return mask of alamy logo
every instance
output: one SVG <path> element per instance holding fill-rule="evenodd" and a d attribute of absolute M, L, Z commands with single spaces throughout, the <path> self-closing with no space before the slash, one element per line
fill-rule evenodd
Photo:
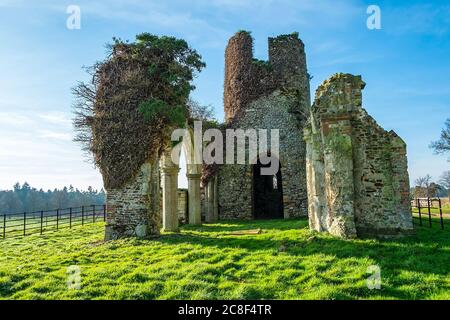
<path fill-rule="evenodd" d="M 372 265 L 367 268 L 366 274 L 367 273 L 372 274 L 367 278 L 366 282 L 368 289 L 372 290 L 375 289 L 381 289 L 381 270 L 379 266 L 377 265 Z"/>
<path fill-rule="evenodd" d="M 66 13 L 70 15 L 69 16 L 66 21 L 66 27 L 70 30 L 82 29 L 81 28 L 81 10 L 79 6 L 75 5 L 69 5 L 66 10 Z"/>
<path fill-rule="evenodd" d="M 366 25 L 369 30 L 380 30 L 381 28 L 381 10 L 379 6 L 375 5 L 369 5 L 366 12 L 370 15 L 367 19 Z"/>
<path fill-rule="evenodd" d="M 226 137 L 224 142 L 223 132 L 218 129 L 208 129 L 203 133 L 201 121 L 194 121 L 193 140 L 189 129 L 177 129 L 172 132 L 171 141 L 178 142 L 182 139 L 182 143 L 179 143 L 172 148 L 171 159 L 173 163 L 179 164 L 179 157 L 183 147 L 187 152 L 193 156 L 186 159 L 188 165 L 193 164 L 257 164 L 258 162 L 263 165 L 261 168 L 261 175 L 275 175 L 279 169 L 279 129 L 270 129 L 270 143 L 268 140 L 269 130 L 265 129 L 226 129 L 225 132 Z M 224 148 L 225 150 L 225 159 L 224 156 Z"/>
<path fill-rule="evenodd" d="M 79 266 L 73 265 L 68 267 L 66 271 L 67 277 L 67 283 L 68 289 L 73 290 L 80 290 L 81 288 L 81 270 Z"/>

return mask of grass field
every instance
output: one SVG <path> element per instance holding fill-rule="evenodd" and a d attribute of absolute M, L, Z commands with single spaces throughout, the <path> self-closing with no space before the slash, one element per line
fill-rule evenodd
<path fill-rule="evenodd" d="M 70 228 L 73 226 L 88 224 L 97 221 L 104 221 L 104 215 L 103 206 L 96 206 L 96 208 L 90 206 L 86 206 L 86 209 L 82 214 L 81 207 L 75 208 L 73 212 L 68 209 L 60 209 L 59 214 L 54 210 L 44 211 L 41 216 L 40 212 L 26 213 L 24 218 L 24 214 L 0 215 L 0 238 L 7 238 L 20 237 L 24 235 L 40 234 L 42 232 L 54 231 L 59 229 Z"/>
<path fill-rule="evenodd" d="M 416 236 L 400 240 L 340 240 L 325 234 L 310 233 L 306 220 L 273 220 L 269 221 L 224 222 L 196 227 L 183 227 L 179 234 L 165 234 L 153 240 L 126 239 L 103 243 L 103 222 L 61 231 L 15 239 L 0 240 L 0 299 L 7 299 L 450 299 L 450 229 L 418 227 Z M 378 265 L 381 269 L 381 289 L 368 290 L 366 280 L 369 276 L 367 270 L 370 265 Z M 81 286 L 79 290 L 67 288 L 67 268 L 76 264 L 81 270 Z M 230 231 L 261 228 L 263 233 L 255 235 L 227 235 Z"/>

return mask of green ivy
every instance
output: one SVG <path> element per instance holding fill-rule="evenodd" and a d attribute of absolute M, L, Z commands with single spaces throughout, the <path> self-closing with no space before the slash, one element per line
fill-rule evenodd
<path fill-rule="evenodd" d="M 181 105 L 169 107 L 165 101 L 158 99 L 151 99 L 143 102 L 139 105 L 139 111 L 143 114 L 145 119 L 149 121 L 153 121 L 161 117 L 165 118 L 168 126 L 184 127 L 186 118 L 186 108 Z"/>
<path fill-rule="evenodd" d="M 268 70 L 272 70 L 272 66 L 271 66 L 270 62 L 267 61 L 254 58 L 252 59 L 252 63 L 263 68 Z"/>
<path fill-rule="evenodd" d="M 153 84 L 150 89 L 152 98 L 139 104 L 139 110 L 144 116 L 145 120 L 152 121 L 163 118 L 167 126 L 174 126 L 183 127 L 188 115 L 187 101 L 191 91 L 196 88 L 191 84 L 195 72 L 199 72 L 206 66 L 201 57 L 194 49 L 190 48 L 185 40 L 169 36 L 159 36 L 148 33 L 143 33 L 136 36 L 136 41 L 132 43 L 124 42 L 119 39 L 114 39 L 114 43 L 113 47 L 125 48 L 127 52 L 131 54 L 132 59 L 137 61 L 146 68 L 146 77 L 143 81 Z"/>

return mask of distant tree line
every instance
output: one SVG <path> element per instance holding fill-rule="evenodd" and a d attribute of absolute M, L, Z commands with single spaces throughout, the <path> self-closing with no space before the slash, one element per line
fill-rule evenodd
<path fill-rule="evenodd" d="M 412 195 L 416 198 L 420 198 L 431 197 L 429 198 L 438 197 L 442 198 L 448 196 L 450 201 L 450 171 L 445 171 L 441 176 L 437 183 L 432 181 L 432 177 L 428 174 L 422 177 L 417 178 L 414 183 L 416 184 L 412 190 Z"/>
<path fill-rule="evenodd" d="M 90 187 L 85 191 L 75 189 L 72 185 L 59 189 L 45 191 L 41 189 L 32 188 L 26 181 L 23 185 L 16 183 L 13 188 L 13 190 L 0 191 L 0 213 L 9 213 L 30 212 L 44 210 L 49 210 L 61 208 L 77 207 L 85 205 L 103 205 L 105 202 L 105 193 L 103 189 L 99 191 Z"/>

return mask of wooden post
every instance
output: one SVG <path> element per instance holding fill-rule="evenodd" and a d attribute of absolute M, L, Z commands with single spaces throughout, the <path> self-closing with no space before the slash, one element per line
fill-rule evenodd
<path fill-rule="evenodd" d="M 59 209 L 57 209 L 56 212 L 56 229 L 59 230 Z"/>
<path fill-rule="evenodd" d="M 419 218 L 419 222 L 420 226 L 422 226 L 421 211 L 421 205 L 420 198 L 418 198 L 418 208 Z"/>
<path fill-rule="evenodd" d="M 429 217 L 429 226 L 431 229 L 432 225 L 431 216 L 431 210 L 430 199 L 428 196 L 427 198 L 428 213 Z"/>
<path fill-rule="evenodd" d="M 105 222 L 106 220 L 106 205 L 103 205 L 103 216 Z"/>
<path fill-rule="evenodd" d="M 24 212 L 23 228 L 23 235 L 26 236 L 26 212 Z"/>
<path fill-rule="evenodd" d="M 440 215 L 441 229 L 445 229 L 444 228 L 443 214 L 442 211 L 441 200 L 442 199 L 438 198 L 439 206 Z"/>
<path fill-rule="evenodd" d="M 72 226 L 72 208 L 70 208 L 69 211 L 69 228 L 73 227 Z"/>
<path fill-rule="evenodd" d="M 43 211 L 41 211 L 40 228 L 40 233 L 42 236 L 43 232 Z"/>
<path fill-rule="evenodd" d="M 82 225 L 84 225 L 84 206 L 82 206 Z"/>
<path fill-rule="evenodd" d="M 3 239 L 7 238 L 6 237 L 6 214 L 4 214 L 3 219 Z"/>
<path fill-rule="evenodd" d="M 93 223 L 95 223 L 95 205 L 92 205 L 93 211 Z"/>

